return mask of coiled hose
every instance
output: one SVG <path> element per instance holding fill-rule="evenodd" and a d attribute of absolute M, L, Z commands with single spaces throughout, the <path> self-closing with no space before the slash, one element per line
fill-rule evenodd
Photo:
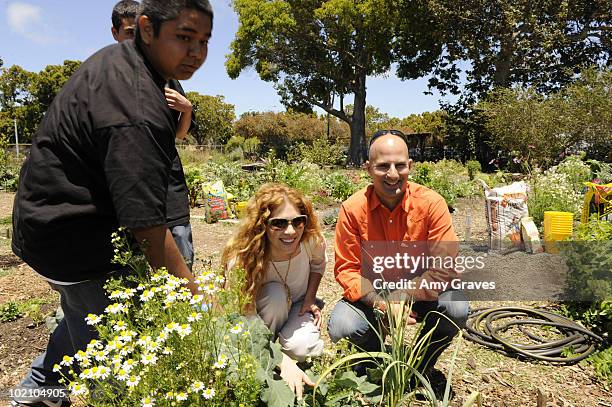
<path fill-rule="evenodd" d="M 575 363 L 587 357 L 595 351 L 595 341 L 601 342 L 602 338 L 569 319 L 548 311 L 519 307 L 492 307 L 476 309 L 470 313 L 466 326 L 466 338 L 480 344 L 494 349 L 507 356 L 526 357 L 544 361 L 570 364 Z M 536 334 L 527 329 L 528 326 L 542 326 L 553 327 L 564 336 L 560 339 L 550 340 Z M 506 338 L 502 337 L 501 333 L 515 326 L 525 335 L 536 343 L 529 344 L 513 342 Z M 570 356 L 563 356 L 564 349 L 571 349 Z M 511 319 L 504 323 L 503 319 Z M 500 322 L 494 325 L 495 320 Z"/>

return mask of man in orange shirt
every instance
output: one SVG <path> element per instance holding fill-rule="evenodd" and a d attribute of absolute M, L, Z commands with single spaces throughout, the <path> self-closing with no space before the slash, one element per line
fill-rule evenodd
<path fill-rule="evenodd" d="M 335 277 L 344 290 L 343 299 L 338 302 L 331 315 L 328 326 L 331 339 L 335 342 L 344 337 L 365 351 L 381 351 L 381 345 L 377 334 L 370 326 L 377 327 L 376 316 L 385 314 L 388 303 L 394 316 L 402 311 L 398 303 L 388 299 L 402 296 L 413 299 L 412 314 L 406 317 L 406 324 L 414 324 L 418 321 L 424 321 L 421 336 L 435 328 L 427 350 L 418 369 L 432 380 L 445 381 L 442 373 L 433 369 L 438 357 L 448 346 L 458 331 L 457 327 L 447 319 L 435 313 L 426 316 L 429 311 L 439 311 L 460 327 L 464 326 L 469 310 L 469 304 L 461 291 L 448 290 L 448 283 L 457 276 L 454 268 L 440 265 L 425 268 L 413 275 L 408 274 L 403 277 L 412 277 L 409 288 L 395 291 L 385 301 L 385 294 L 372 281 L 372 262 L 368 258 L 367 250 L 362 252 L 363 245 L 369 242 L 368 247 L 378 244 L 398 248 L 403 240 L 427 247 L 429 254 L 454 259 L 459 248 L 446 202 L 439 194 L 423 186 L 407 181 L 412 162 L 409 158 L 407 140 L 402 132 L 395 130 L 383 130 L 374 134 L 370 140 L 369 159 L 365 164 L 373 184 L 357 192 L 342 204 L 336 228 L 335 244 Z"/>

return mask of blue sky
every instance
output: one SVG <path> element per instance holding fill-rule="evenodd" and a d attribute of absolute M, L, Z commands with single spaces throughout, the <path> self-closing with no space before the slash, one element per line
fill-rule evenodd
<path fill-rule="evenodd" d="M 83 60 L 97 50 L 113 42 L 110 31 L 111 23 L 110 16 L 115 0 L 0 0 L 0 55 L 6 66 L 17 64 L 30 71 L 38 71 L 50 64 L 61 64 L 65 59 Z M 284 111 L 272 83 L 262 82 L 254 70 L 244 71 L 236 81 L 229 78 L 224 67 L 225 58 L 238 27 L 238 20 L 228 0 L 212 0 L 215 13 L 213 37 L 209 45 L 209 54 L 205 65 L 188 81 L 183 82 L 184 89 L 210 95 L 224 95 L 226 101 L 235 105 L 237 115 L 247 111 Z M 425 95 L 427 80 L 401 81 L 392 75 L 385 77 L 368 78 L 367 93 L 367 103 L 395 117 L 404 117 L 410 114 L 436 110 L 438 106 L 439 95 Z"/>

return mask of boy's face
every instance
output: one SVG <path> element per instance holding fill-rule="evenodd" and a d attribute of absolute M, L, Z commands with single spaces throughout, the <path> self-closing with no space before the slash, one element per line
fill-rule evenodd
<path fill-rule="evenodd" d="M 134 39 L 136 23 L 135 17 L 127 17 L 121 19 L 121 25 L 119 29 L 112 27 L 111 29 L 113 37 L 116 41 L 120 43 L 126 40 L 130 39 Z"/>
<path fill-rule="evenodd" d="M 207 56 L 208 48 L 208 41 L 211 36 L 212 22 L 209 16 L 198 10 L 185 8 L 176 19 L 162 23 L 158 37 L 154 37 L 152 24 L 147 16 L 141 16 L 138 22 L 143 42 L 148 51 L 148 55 L 155 69 L 167 80 L 172 79 L 184 80 L 189 79 L 204 62 Z"/>

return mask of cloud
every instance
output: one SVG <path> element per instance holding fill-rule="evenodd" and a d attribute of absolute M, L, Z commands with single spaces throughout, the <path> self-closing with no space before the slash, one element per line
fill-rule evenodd
<path fill-rule="evenodd" d="M 43 21 L 42 12 L 42 8 L 29 4 L 21 2 L 13 2 L 7 6 L 7 23 L 11 30 L 38 44 L 48 44 L 56 41 L 49 26 Z"/>

